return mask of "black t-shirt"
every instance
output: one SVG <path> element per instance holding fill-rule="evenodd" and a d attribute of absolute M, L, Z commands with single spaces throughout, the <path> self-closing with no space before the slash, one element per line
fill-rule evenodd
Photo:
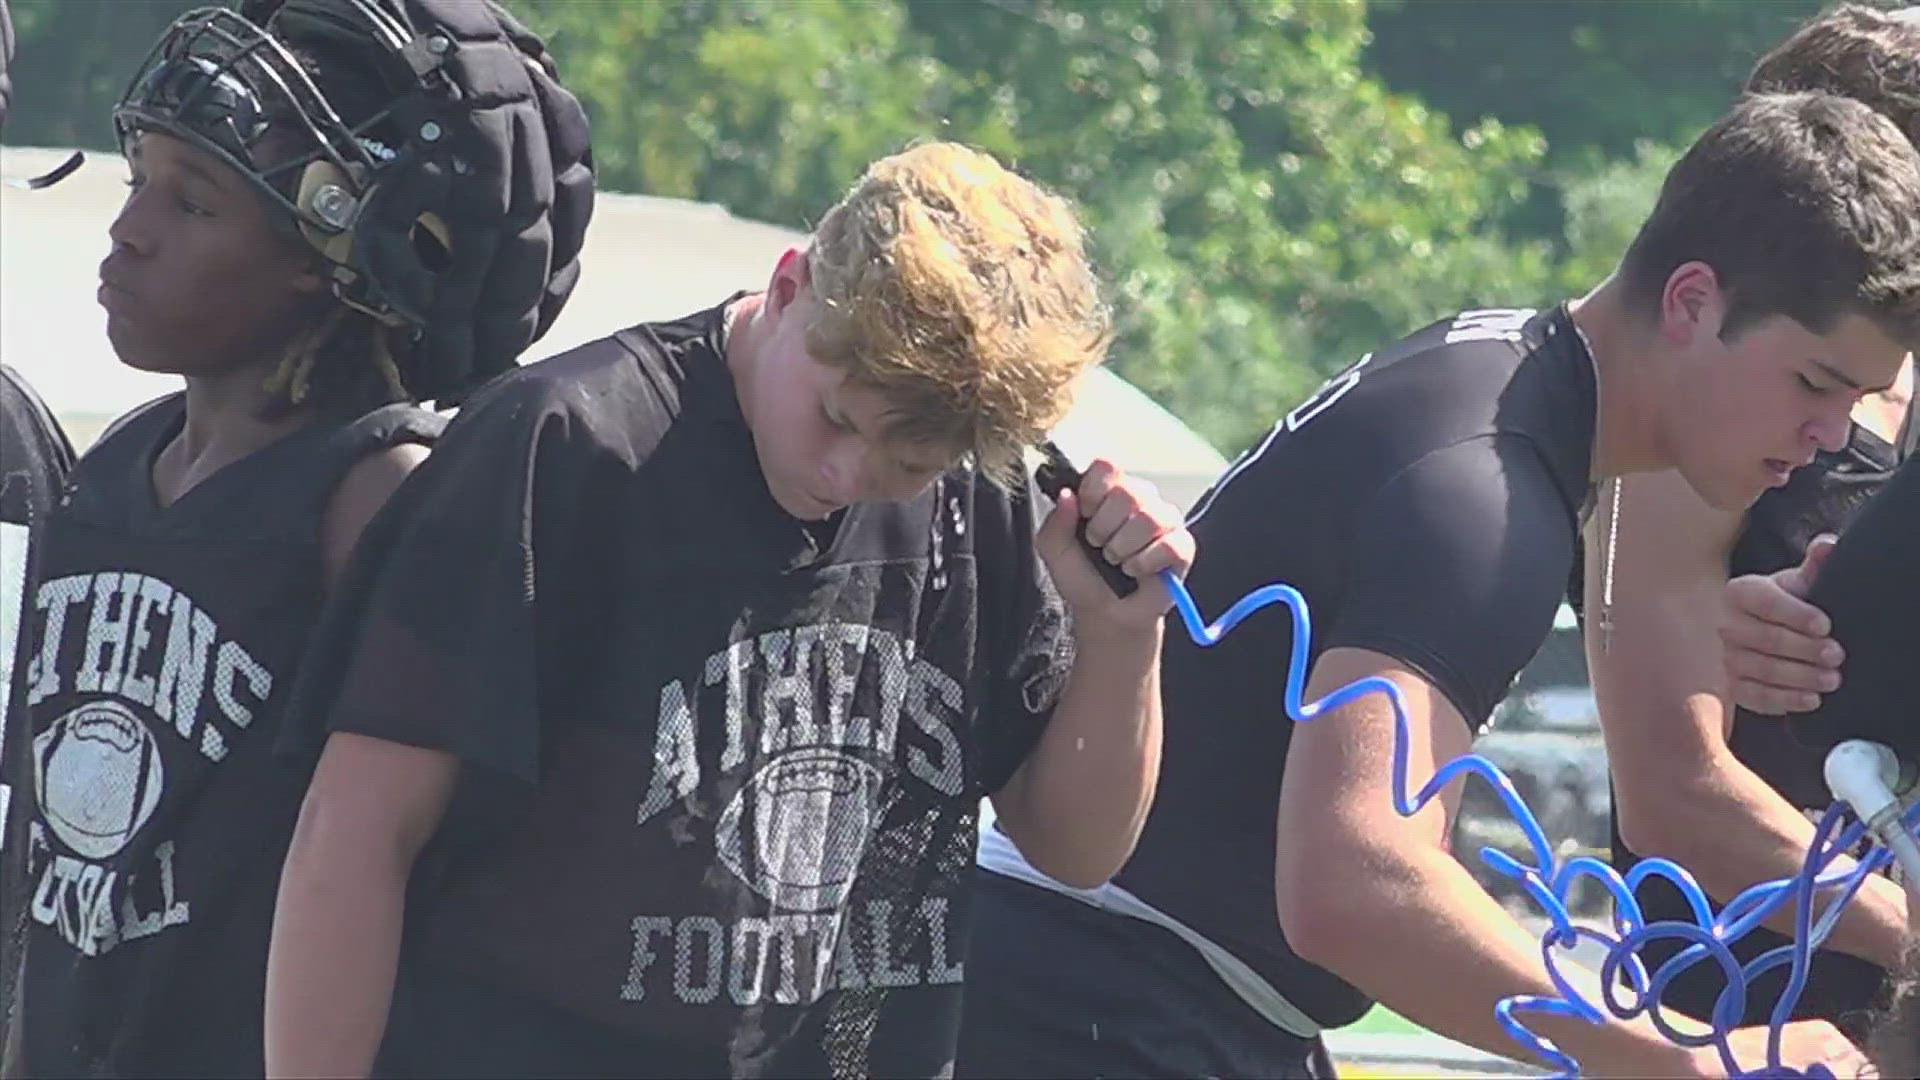
<path fill-rule="evenodd" d="M 74 459 L 72 448 L 50 411 L 19 375 L 10 368 L 0 364 L 0 666 L 10 662 L 17 624 L 15 603 L 7 598 L 18 598 L 19 580 L 25 572 L 26 535 L 30 527 L 45 517 L 60 496 Z"/>
<path fill-rule="evenodd" d="M 1920 608 L 1920 467 L 1910 458 L 1846 531 L 1819 574 L 1809 598 L 1832 618 L 1833 636 L 1846 650 L 1842 687 L 1824 697 L 1818 712 L 1791 725 L 1811 756 L 1823 761 L 1826 751 L 1844 739 L 1859 738 L 1887 744 L 1899 754 L 1909 770 L 1920 765 L 1920 707 L 1916 706 L 1911 677 L 1920 646 L 1913 629 L 1913 613 Z"/>
<path fill-rule="evenodd" d="M 1868 429 L 1855 424 L 1846 447 L 1837 452 L 1822 451 L 1811 465 L 1796 471 L 1785 486 L 1767 490 L 1748 511 L 1728 557 L 1729 576 L 1770 573 L 1798 564 L 1811 540 L 1822 533 L 1842 533 L 1895 472 L 1899 450 Z M 1823 756 L 1796 742 L 1797 724 L 1736 709 L 1729 745 L 1734 755 L 1796 807 L 1815 815 L 1833 801 L 1823 779 Z M 1887 973 L 1879 966 L 1838 951 L 1820 950 L 1815 952 L 1794 1017 L 1827 1019 L 1843 1025 L 1854 1035 L 1863 1033 Z M 1708 1017 L 1726 983 L 1719 965 L 1708 961 L 1693 965 L 1670 981 L 1664 1003 L 1695 1017 Z M 1694 922 L 1692 909 L 1678 889 L 1661 877 L 1644 881 L 1635 894 L 1648 920 Z M 1789 974 L 1781 968 L 1752 986 L 1742 1024 L 1766 1023 Z M 1731 946 L 1742 965 L 1788 942 L 1785 936 L 1760 926 Z M 1641 860 L 1620 835 L 1617 812 L 1610 811 L 1611 863 L 1624 874 Z M 1686 947 L 1684 942 L 1666 938 L 1647 943 L 1641 957 L 1657 967 Z M 1569 587 L 1569 602 L 1584 616 L 1583 574 L 1577 561 Z M 1883 640 L 1898 640 L 1883 621 L 1875 630 Z M 1713 897 L 1716 908 L 1729 898 Z"/>
<path fill-rule="evenodd" d="M 1048 720 L 1071 658 L 1062 606 L 1034 552 L 1031 493 L 1015 498 L 970 471 L 951 472 L 914 500 L 853 506 L 819 529 L 785 515 L 766 488 L 724 358 L 722 308 L 674 322 L 639 326 L 501 377 L 471 402 L 362 543 L 377 554 L 349 575 L 331 660 L 302 682 L 328 728 L 454 752 L 465 765 L 447 824 L 415 877 L 402 974 L 381 1064 L 384 1071 L 655 1075 L 935 1075 L 953 1058 L 978 800 L 1008 781 Z"/>
<path fill-rule="evenodd" d="M 0 365 L 0 822 L 0 868 L 22 851 L 26 817 L 11 815 L 13 789 L 9 779 L 25 774 L 27 738 L 15 738 L 14 724 L 22 711 L 12 701 L 12 672 L 21 666 L 18 650 L 26 583 L 30 578 L 28 540 L 33 527 L 42 521 L 59 498 L 74 458 L 70 445 L 50 412 L 13 369 Z M 0 1029 L 12 1014 L 13 977 L 26 926 L 26 877 L 15 866 L 0 875 L 0 971 Z M 4 36 L 4 5 L 0 3 L 0 36 Z"/>
<path fill-rule="evenodd" d="M 152 463 L 185 422 L 182 396 L 154 402 L 121 422 L 73 469 L 71 495 L 46 519 L 27 617 L 19 691 L 31 739 L 28 777 L 26 867 L 31 891 L 22 996 L 26 1064 L 35 1076 L 258 1076 L 261 1072 L 265 960 L 279 870 L 313 763 L 311 753 L 283 753 L 283 703 L 324 594 L 320 523 L 340 477 L 367 454 L 398 443 L 428 441 L 440 419 L 409 405 L 386 406 L 357 419 L 313 423 L 230 465 L 163 507 L 153 495 Z"/>
<path fill-rule="evenodd" d="M 1478 310 L 1432 325 L 1364 359 L 1289 414 L 1263 443 L 1236 463 L 1189 517 L 1201 553 L 1187 580 L 1201 610 L 1212 617 L 1261 584 L 1285 581 L 1305 595 L 1313 620 L 1312 658 L 1333 647 L 1365 648 L 1393 657 L 1433 682 L 1470 724 L 1481 725 L 1550 630 L 1577 539 L 1577 516 L 1588 492 L 1596 397 L 1592 357 L 1563 307 L 1548 311 Z M 1325 1027 L 1350 1023 L 1371 1004 L 1357 989 L 1292 954 L 1275 919 L 1275 814 L 1293 725 L 1282 705 L 1291 645 L 1290 616 L 1277 605 L 1247 620 L 1214 649 L 1199 648 L 1178 631 L 1169 634 L 1162 667 L 1166 730 L 1161 781 L 1141 842 L 1116 882 L 1236 955 Z"/>

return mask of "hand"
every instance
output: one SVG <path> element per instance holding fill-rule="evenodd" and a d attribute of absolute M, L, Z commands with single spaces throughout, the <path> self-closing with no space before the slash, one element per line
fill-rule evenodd
<path fill-rule="evenodd" d="M 1105 459 L 1096 460 L 1085 470 L 1077 492 L 1064 491 L 1040 528 L 1035 543 L 1075 621 L 1077 634 L 1100 628 L 1155 631 L 1173 601 L 1157 573 L 1166 568 L 1181 576 L 1192 563 L 1195 545 L 1179 511 L 1159 495 L 1149 482 L 1129 477 Z M 1105 559 L 1141 582 L 1139 588 L 1126 598 L 1118 597 L 1097 572 L 1079 545 L 1075 527 L 1084 519 L 1088 541 L 1101 549 Z"/>
<path fill-rule="evenodd" d="M 1833 545 L 1832 536 L 1816 537 L 1800 565 L 1768 575 L 1747 575 L 1727 583 L 1720 634 L 1724 647 L 1731 697 L 1735 703 L 1754 712 L 1773 715 L 1813 710 L 1820 704 L 1820 695 L 1838 688 L 1844 651 L 1830 636 L 1830 621 L 1825 613 L 1805 599 Z"/>
<path fill-rule="evenodd" d="M 1804 1020 L 1786 1024 L 1781 1033 L 1780 1058 L 1782 1066 L 1804 1073 L 1814 1064 L 1823 1064 L 1839 1078 L 1872 1077 L 1878 1074 L 1865 1054 L 1851 1043 L 1829 1022 L 1822 1020 Z M 1769 1027 L 1755 1026 L 1729 1032 L 1728 1043 L 1739 1069 L 1750 1072 L 1766 1065 Z M 1725 1076 L 1725 1067 L 1716 1048 L 1709 1046 L 1692 1051 L 1695 1066 L 1703 1075 Z"/>

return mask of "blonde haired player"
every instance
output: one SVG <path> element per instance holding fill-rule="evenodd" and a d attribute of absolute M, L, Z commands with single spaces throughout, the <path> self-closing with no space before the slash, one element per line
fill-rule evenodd
<path fill-rule="evenodd" d="M 1187 567 L 1193 547 L 1173 508 L 1101 462 L 1041 522 L 1018 458 L 1062 416 L 1074 379 L 1103 356 L 1110 321 L 1068 204 L 974 150 L 931 143 L 875 163 L 820 223 L 809 245 L 781 256 L 765 288 L 673 322 L 641 325 L 506 376 L 476 398 L 381 522 L 327 633 L 337 662 L 307 681 L 298 703 L 328 741 L 282 881 L 267 1000 L 269 1073 L 342 1076 L 381 1072 L 445 1075 L 938 1075 L 952 1066 L 978 804 L 988 794 L 1004 824 L 1051 874 L 1088 885 L 1106 879 L 1130 851 L 1152 795 L 1159 745 L 1157 662 L 1168 595 L 1152 574 Z M 1076 528 L 1142 584 L 1123 599 L 1105 583 L 1076 540 Z"/>

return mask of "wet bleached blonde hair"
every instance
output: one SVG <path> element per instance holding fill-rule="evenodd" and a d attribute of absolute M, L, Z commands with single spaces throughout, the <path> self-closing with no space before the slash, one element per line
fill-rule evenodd
<path fill-rule="evenodd" d="M 1111 337 L 1111 317 L 1088 257 L 1083 229 L 1068 201 L 1007 169 L 990 155 L 953 143 L 929 143 L 875 162 L 819 223 L 807 254 L 811 286 L 819 304 L 805 335 L 808 350 L 818 362 L 846 370 L 850 382 L 874 390 L 891 405 L 884 436 L 889 442 L 972 456 L 983 470 L 1003 481 L 1018 475 L 1022 450 L 1040 441 L 1068 410 L 1075 378 L 1102 359 Z"/>

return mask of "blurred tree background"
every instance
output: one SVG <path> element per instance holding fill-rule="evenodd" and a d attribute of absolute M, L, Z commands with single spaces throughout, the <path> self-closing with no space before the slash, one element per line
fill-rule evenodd
<path fill-rule="evenodd" d="M 545 36 L 592 117 L 603 187 L 721 203 L 738 215 L 803 228 L 873 159 L 922 138 L 953 138 L 984 146 L 1083 206 L 1121 318 L 1114 367 L 1231 454 L 1244 447 L 1325 375 L 1387 340 L 1464 306 L 1548 303 L 1597 283 L 1625 247 L 1676 152 L 1731 100 L 1754 58 L 1821 6 L 1813 0 L 508 0 L 508 7 Z M 12 0 L 20 43 L 8 142 L 112 149 L 108 110 L 139 59 L 172 17 L 194 5 L 179 0 Z"/>

